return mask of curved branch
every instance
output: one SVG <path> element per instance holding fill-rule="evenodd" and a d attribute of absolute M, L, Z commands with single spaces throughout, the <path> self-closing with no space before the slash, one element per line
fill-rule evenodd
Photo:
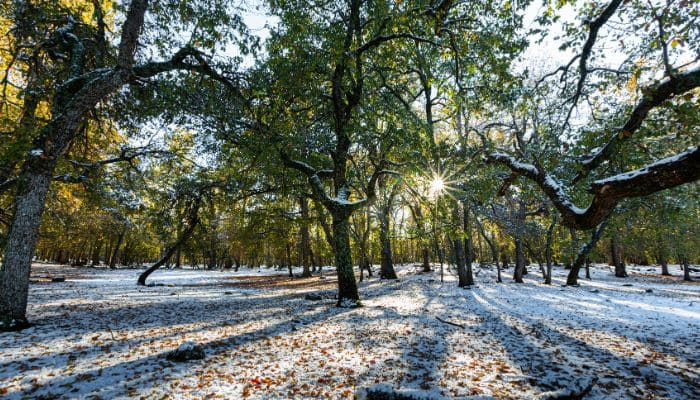
<path fill-rule="evenodd" d="M 519 162 L 514 157 L 501 153 L 493 153 L 488 156 L 488 161 L 503 164 L 514 172 L 535 182 L 550 199 L 562 217 L 562 224 L 566 226 L 581 229 L 589 229 L 594 227 L 606 218 L 618 203 L 626 198 L 646 196 L 665 189 L 700 180 L 700 147 L 696 146 L 674 156 L 663 159 L 640 169 L 620 174 L 593 182 L 589 190 L 593 197 L 588 208 L 582 209 L 574 205 L 561 184 L 551 175 L 533 165 Z"/>
<path fill-rule="evenodd" d="M 613 135 L 605 145 L 593 155 L 581 162 L 581 170 L 573 180 L 572 183 L 576 183 L 585 177 L 592 170 L 599 166 L 602 162 L 610 157 L 621 143 L 630 138 L 640 127 L 642 123 L 652 109 L 660 105 L 665 101 L 675 96 L 686 92 L 695 88 L 700 87 L 700 67 L 681 73 L 675 75 L 648 89 L 644 90 L 642 99 L 637 103 L 630 116 L 621 129 Z"/>

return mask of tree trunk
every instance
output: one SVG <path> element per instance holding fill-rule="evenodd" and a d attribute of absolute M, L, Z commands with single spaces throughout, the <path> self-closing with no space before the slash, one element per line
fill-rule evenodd
<path fill-rule="evenodd" d="M 118 262 L 119 252 L 121 245 L 126 234 L 126 228 L 124 228 L 119 234 L 116 244 L 113 250 L 113 252 L 110 258 L 109 267 L 111 269 L 115 269 L 117 262 Z"/>
<path fill-rule="evenodd" d="M 525 261 L 524 248 L 521 237 L 516 237 L 515 244 L 515 258 L 516 260 L 513 279 L 517 283 L 523 283 L 523 278 L 525 267 Z"/>
<path fill-rule="evenodd" d="M 94 243 L 93 250 L 91 256 L 91 262 L 92 266 L 96 266 L 100 264 L 100 255 L 102 247 L 102 241 L 98 239 L 95 244 Z"/>
<path fill-rule="evenodd" d="M 48 191 L 55 162 L 49 162 L 46 169 L 40 169 L 36 171 L 30 167 L 25 167 L 20 176 L 14 203 L 14 216 L 8 233 L 3 262 L 0 272 L 0 330 L 19 330 L 29 325 L 26 314 L 29 280 L 32 260 L 38 236 L 46 195 Z"/>
<path fill-rule="evenodd" d="M 201 204 L 201 198 L 197 197 L 189 210 L 187 225 L 185 229 L 177 240 L 169 247 L 161 258 L 156 263 L 141 274 L 138 279 L 137 284 L 142 286 L 146 286 L 146 280 L 149 275 L 165 264 L 168 259 L 192 236 L 199 221 L 198 215 Z"/>
<path fill-rule="evenodd" d="M 294 277 L 293 272 L 293 267 L 291 259 L 291 246 L 289 242 L 287 242 L 286 245 L 286 262 L 288 270 L 289 277 L 292 278 Z"/>
<path fill-rule="evenodd" d="M 389 210 L 383 207 L 379 215 L 380 229 L 381 258 L 380 263 L 380 279 L 397 279 L 397 276 L 393 266 L 393 261 L 391 243 L 390 235 Z"/>
<path fill-rule="evenodd" d="M 463 220 L 464 242 L 464 257 L 466 272 L 466 286 L 470 286 L 474 284 L 473 271 L 472 267 L 473 259 L 472 243 L 470 227 L 470 211 L 466 203 L 467 202 L 463 202 Z"/>
<path fill-rule="evenodd" d="M 590 252 L 596 245 L 602 235 L 609 220 L 610 219 L 605 219 L 593 232 L 589 241 L 580 249 L 569 273 L 567 279 L 567 285 L 577 285 L 578 276 L 581 266 L 583 266 Z"/>
<path fill-rule="evenodd" d="M 336 268 L 338 279 L 338 299 L 337 306 L 342 307 L 355 307 L 359 305 L 359 294 L 353 270 L 352 255 L 351 253 L 349 231 L 349 215 L 333 215 L 333 223 L 332 221 Z"/>
<path fill-rule="evenodd" d="M 462 240 L 461 229 L 457 229 L 453 234 L 454 238 L 452 239 L 453 251 L 457 268 L 458 280 L 458 287 L 467 287 L 471 284 L 467 276 L 467 270 L 465 264 L 465 251 Z M 455 202 L 453 206 L 452 217 L 453 222 L 461 223 L 460 207 L 458 202 Z"/>
<path fill-rule="evenodd" d="M 610 245 L 611 253 L 611 257 L 614 265 L 616 277 L 627 277 L 626 268 L 624 262 L 620 256 L 619 243 L 618 234 L 616 231 L 611 238 L 611 247 Z"/>
<path fill-rule="evenodd" d="M 586 258 L 585 263 L 585 273 L 586 279 L 591 279 L 590 272 L 590 259 Z"/>
<path fill-rule="evenodd" d="M 684 272 L 684 281 L 692 281 L 692 279 L 690 275 L 690 268 L 689 261 L 687 257 L 683 257 L 682 262 L 682 264 Z"/>
<path fill-rule="evenodd" d="M 552 280 L 552 268 L 553 264 L 552 257 L 553 232 L 556 225 L 556 216 L 555 216 L 547 231 L 545 256 L 546 262 L 546 271 L 545 284 L 551 284 Z"/>
<path fill-rule="evenodd" d="M 658 261 L 661 266 L 661 275 L 667 276 L 671 275 L 668 269 L 668 261 L 666 255 L 662 253 L 661 252 L 658 256 Z"/>
<path fill-rule="evenodd" d="M 301 255 L 301 263 L 303 267 L 302 276 L 303 278 L 311 277 L 311 262 L 310 264 L 311 253 L 309 227 L 309 210 L 307 200 L 305 197 L 300 197 L 299 200 L 301 212 L 301 218 L 302 218 L 300 230 L 301 242 L 301 247 L 300 251 Z"/>

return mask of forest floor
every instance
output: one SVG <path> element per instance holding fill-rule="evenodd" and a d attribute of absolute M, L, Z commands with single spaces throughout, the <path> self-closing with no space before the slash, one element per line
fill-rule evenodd
<path fill-rule="evenodd" d="M 33 267 L 28 318 L 37 325 L 20 332 L 0 334 L 0 397 L 9 399 L 220 398 L 280 399 L 353 398 L 358 388 L 380 384 L 433 398 L 469 397 L 478 398 L 531 399 L 547 392 L 598 378 L 587 399 L 700 399 L 700 282 L 682 283 L 678 266 L 672 266 L 673 278 L 660 277 L 654 267 L 629 267 L 629 278 L 615 278 L 607 265 L 592 268 L 592 280 L 581 279 L 581 287 L 562 287 L 566 271 L 557 267 L 553 286 L 542 285 L 538 269 L 532 265 L 525 284 L 512 283 L 507 269 L 502 285 L 495 282 L 495 270 L 477 268 L 477 285 L 470 290 L 456 289 L 455 278 L 449 271 L 441 284 L 439 271 L 423 275 L 415 265 L 399 266 L 399 281 L 366 280 L 360 284 L 363 307 L 354 309 L 335 308 L 335 276 L 289 279 L 284 271 L 243 269 L 239 271 L 165 270 L 154 273 L 151 279 L 159 286 L 137 287 L 135 283 L 140 271 L 79 268 L 38 264 Z M 203 344 L 207 358 L 183 363 L 167 361 L 166 354 L 188 340 Z M 48 277 L 65 276 L 67 282 L 51 283 Z M 322 295 L 319 301 L 305 299 L 308 293 Z"/>

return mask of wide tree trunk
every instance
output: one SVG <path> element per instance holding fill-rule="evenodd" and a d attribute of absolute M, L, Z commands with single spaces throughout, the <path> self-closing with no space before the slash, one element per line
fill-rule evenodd
<path fill-rule="evenodd" d="M 55 162 L 41 163 L 46 168 L 36 168 L 37 166 L 25 167 L 20 176 L 14 206 L 14 216 L 8 234 L 2 267 L 0 271 L 0 330 L 21 329 L 29 325 L 26 316 L 26 312 L 31 264 L 37 240 L 46 197 L 50 184 Z"/>
<path fill-rule="evenodd" d="M 610 246 L 611 254 L 612 261 L 615 269 L 615 277 L 627 277 L 626 268 L 624 262 L 621 258 L 620 254 L 618 234 L 615 232 L 612 237 Z"/>
<path fill-rule="evenodd" d="M 355 307 L 359 305 L 359 293 L 353 270 L 352 256 L 350 246 L 349 215 L 333 216 L 333 220 L 332 224 L 335 256 L 335 261 L 338 280 L 338 297 L 337 306 L 342 307 Z"/>

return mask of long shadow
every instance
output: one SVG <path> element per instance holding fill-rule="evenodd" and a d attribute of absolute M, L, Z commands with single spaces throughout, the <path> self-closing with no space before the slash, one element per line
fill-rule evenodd
<path fill-rule="evenodd" d="M 189 367 L 187 363 L 172 363 L 164 359 L 166 351 L 133 360 L 121 362 L 102 368 L 94 368 L 84 372 L 77 376 L 57 376 L 45 382 L 40 386 L 29 391 L 8 393 L 8 399 L 22 398 L 28 396 L 34 397 L 51 395 L 56 396 L 83 397 L 95 391 L 90 388 L 111 388 L 110 390 L 97 392 L 102 398 L 111 398 L 126 395 L 113 385 L 115 377 L 123 377 L 124 371 L 131 371 L 134 375 L 145 372 L 150 367 L 161 368 L 165 366 L 169 367 L 175 374 L 187 372 Z M 279 335 L 294 330 L 298 321 L 294 315 L 287 314 L 287 318 L 280 318 L 280 322 L 252 331 L 203 343 L 207 357 L 214 357 L 234 347 L 258 341 L 272 334 Z M 330 306 L 322 309 L 314 314 L 304 316 L 303 323 L 310 324 L 328 319 L 330 317 L 351 311 L 351 309 L 338 308 Z M 162 383 L 147 380 L 144 376 L 140 381 L 129 381 L 134 385 L 146 390 Z M 91 379 L 89 385 L 85 385 L 89 390 L 75 392 L 72 384 L 87 379 Z"/>
<path fill-rule="evenodd" d="M 466 292 L 469 303 L 474 305 L 475 311 L 484 317 L 484 328 L 501 342 L 513 361 L 526 373 L 537 373 L 536 380 L 530 383 L 549 391 L 560 382 L 571 382 L 571 367 L 556 367 L 561 364 L 556 353 L 557 349 L 551 350 L 543 347 L 543 343 L 549 342 L 557 345 L 558 351 L 576 360 L 580 367 L 573 367 L 578 377 L 584 375 L 600 377 L 603 385 L 621 379 L 635 379 L 635 371 L 642 371 L 642 379 L 647 383 L 653 383 L 665 388 L 673 398 L 691 398 L 700 394 L 693 381 L 678 378 L 672 371 L 653 364 L 643 364 L 631 357 L 622 356 L 592 345 L 551 328 L 539 321 L 517 314 L 494 299 L 489 298 L 481 291 Z M 528 331 L 521 331 L 506 322 L 503 318 L 512 318 L 528 325 Z M 537 335 L 546 339 L 537 341 L 531 339 Z M 497 313 L 487 310 L 484 303 L 494 309 Z M 582 364 L 580 359 L 583 354 L 587 364 Z M 601 365 L 607 371 L 600 371 Z"/>
<path fill-rule="evenodd" d="M 305 311 L 328 305 L 327 303 L 311 303 L 303 301 L 303 292 L 270 296 L 268 292 L 262 297 L 248 297 L 225 295 L 205 299 L 189 298 L 182 300 L 156 292 L 162 288 L 150 288 L 157 303 L 145 301 L 137 305 L 125 305 L 95 309 L 93 304 L 79 304 L 66 309 L 70 315 L 57 314 L 47 316 L 28 332 L 10 333 L 0 335 L 0 342 L 7 340 L 2 346 L 6 351 L 20 348 L 27 345 L 22 339 L 28 334 L 42 337 L 44 343 L 49 343 L 53 340 L 66 338 L 66 331 L 81 337 L 100 331 L 110 330 L 112 334 L 124 330 L 144 330 L 155 328 L 174 327 L 205 323 L 205 325 L 194 328 L 178 329 L 174 332 L 134 338 L 123 341 L 110 341 L 121 346 L 135 347 L 148 342 L 189 333 L 193 333 L 217 326 L 239 322 L 240 318 L 237 314 L 227 315 L 227 310 L 250 310 L 260 307 L 265 307 L 267 312 L 259 317 L 272 318 L 282 318 L 289 315 L 289 309 L 301 309 Z M 0 363 L 0 370 L 22 361 L 31 361 L 35 365 L 54 365 L 58 362 L 67 362 L 69 357 L 75 353 L 72 349 L 64 352 L 53 352 L 40 356 L 29 355 L 25 357 Z M 103 349 L 103 345 L 83 347 L 81 351 L 98 355 L 97 350 Z M 244 322 L 256 321 L 246 312 Z M 270 313 L 271 308 L 279 309 Z M 325 291 L 313 291 L 318 294 Z M 271 292 L 280 291 L 273 288 Z"/>

